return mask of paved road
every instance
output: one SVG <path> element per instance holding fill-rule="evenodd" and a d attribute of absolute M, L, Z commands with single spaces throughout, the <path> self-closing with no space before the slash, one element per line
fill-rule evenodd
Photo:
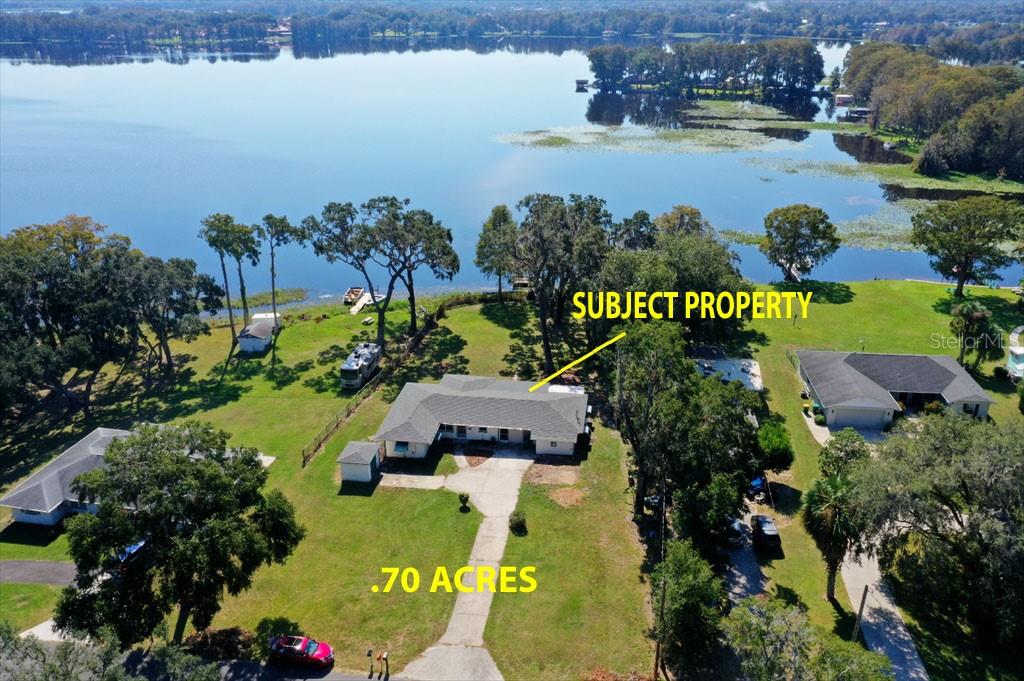
<path fill-rule="evenodd" d="M 0 582 L 46 584 L 50 585 L 65 586 L 71 583 L 75 575 L 75 567 L 73 563 L 50 561 L 9 560 L 2 560 L 0 564 Z"/>
<path fill-rule="evenodd" d="M 885 654 L 891 662 L 897 681 L 927 681 L 929 676 L 902 618 L 883 581 L 876 559 L 863 556 L 859 561 L 849 559 L 842 565 L 841 573 L 852 607 L 858 609 L 865 585 L 869 588 L 861 625 L 865 641 L 870 649 Z"/>

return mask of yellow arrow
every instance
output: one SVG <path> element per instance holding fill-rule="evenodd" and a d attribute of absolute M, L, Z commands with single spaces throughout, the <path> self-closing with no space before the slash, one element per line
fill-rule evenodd
<path fill-rule="evenodd" d="M 572 362 L 563 367 L 534 385 L 528 391 L 533 392 L 571 368 L 582 362 L 608 346 L 626 336 L 626 332 L 621 332 L 620 334 L 593 349 Z"/>

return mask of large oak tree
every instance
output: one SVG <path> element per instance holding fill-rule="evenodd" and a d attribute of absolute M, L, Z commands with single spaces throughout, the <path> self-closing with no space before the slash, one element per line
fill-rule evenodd
<path fill-rule="evenodd" d="M 830 257 L 838 250 L 840 243 L 835 227 L 822 209 L 803 204 L 796 204 L 772 210 L 764 219 L 765 238 L 759 248 L 769 262 L 781 268 L 786 281 L 794 281 L 811 272 L 813 268 Z"/>
<path fill-rule="evenodd" d="M 76 580 L 61 593 L 54 619 L 63 631 L 83 631 L 95 635 L 104 627 L 111 627 L 124 647 L 146 639 L 170 614 L 177 612 L 172 640 L 179 644 L 189 622 L 199 629 L 209 626 L 225 595 L 246 590 L 259 566 L 284 562 L 305 534 L 290 504 L 278 490 L 265 491 L 267 473 L 254 449 L 229 447 L 227 433 L 195 420 L 182 426 L 140 426 L 132 436 L 112 441 L 104 457 L 105 467 L 83 474 L 74 483 L 81 500 L 98 502 L 98 513 L 73 516 L 66 524 L 70 554 L 76 565 Z"/>
<path fill-rule="evenodd" d="M 1008 201 L 990 196 L 973 196 L 950 202 L 941 202 L 913 216 L 911 238 L 914 244 L 930 255 L 932 268 L 943 277 L 956 280 L 955 296 L 962 297 L 966 283 L 981 283 L 996 277 L 997 270 L 1010 264 L 1014 260 L 1008 251 L 1008 246 L 1018 235 L 1022 220 L 1022 210 Z"/>

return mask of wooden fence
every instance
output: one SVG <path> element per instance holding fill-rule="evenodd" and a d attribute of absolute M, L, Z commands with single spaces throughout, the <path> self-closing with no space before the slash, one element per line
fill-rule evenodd
<path fill-rule="evenodd" d="M 452 294 L 442 299 L 433 313 L 428 313 L 424 318 L 422 326 L 417 333 L 406 342 L 401 354 L 393 362 L 385 359 L 384 366 L 346 402 L 345 407 L 331 419 L 302 450 L 302 466 L 306 467 L 363 402 L 383 383 L 392 375 L 397 367 L 402 366 L 418 348 L 426 336 L 435 329 L 448 310 L 459 307 L 498 301 L 497 294 L 490 292 Z M 517 293 L 505 293 L 506 300 L 524 300 L 524 295 Z"/>

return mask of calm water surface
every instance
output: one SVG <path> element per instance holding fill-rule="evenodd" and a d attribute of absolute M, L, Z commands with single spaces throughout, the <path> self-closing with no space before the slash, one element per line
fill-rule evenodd
<path fill-rule="evenodd" d="M 477 234 L 492 205 L 517 201 L 530 192 L 589 193 L 605 198 L 616 219 L 642 208 L 655 215 L 681 202 L 699 207 L 717 228 L 760 231 L 763 217 L 770 209 L 800 201 L 823 207 L 837 223 L 873 214 L 886 202 L 877 180 L 788 173 L 772 168 L 775 161 L 855 162 L 835 145 L 829 132 L 813 132 L 799 144 L 777 142 L 760 150 L 694 154 L 524 147 L 503 142 L 501 136 L 533 130 L 584 125 L 589 95 L 573 92 L 573 80 L 589 76 L 586 58 L 581 52 L 520 54 L 440 50 L 415 53 L 380 53 L 297 60 L 285 51 L 277 60 L 245 62 L 194 60 L 183 66 L 162 62 L 73 67 L 0 62 L 0 229 L 51 221 L 69 213 L 88 214 L 154 255 L 193 257 L 207 271 L 216 272 L 214 256 L 196 236 L 202 216 L 224 211 L 252 223 L 268 212 L 283 213 L 296 221 L 334 200 L 359 202 L 378 194 L 405 195 L 452 227 L 463 265 L 454 286 L 477 286 L 484 280 L 471 264 Z M 922 254 L 844 249 L 813 275 L 823 279 L 934 277 Z M 279 285 L 307 287 L 315 293 L 333 293 L 360 282 L 345 267 L 325 263 L 310 252 L 291 247 L 279 257 Z M 737 247 L 746 276 L 765 282 L 779 276 L 753 247 Z M 249 275 L 249 290 L 268 289 L 270 276 L 261 267 Z M 841 57 L 829 52 L 828 69 Z"/>

